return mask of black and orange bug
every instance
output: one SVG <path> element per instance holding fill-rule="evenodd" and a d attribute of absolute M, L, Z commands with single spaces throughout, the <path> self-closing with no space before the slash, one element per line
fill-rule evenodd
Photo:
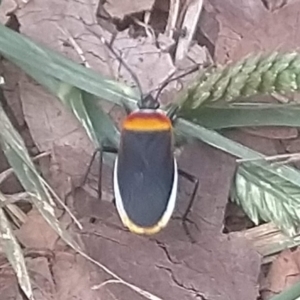
<path fill-rule="evenodd" d="M 119 149 L 103 146 L 95 151 L 93 155 L 83 182 L 85 182 L 91 166 L 98 152 L 100 155 L 100 163 L 98 183 L 98 194 L 101 199 L 101 186 L 102 160 L 103 152 L 113 153 L 117 154 L 114 166 L 113 175 L 113 187 L 116 207 L 121 220 L 124 226 L 128 228 L 131 232 L 138 234 L 151 235 L 159 232 L 167 225 L 174 211 L 176 202 L 178 185 L 178 177 L 179 175 L 194 183 L 194 186 L 188 206 L 182 217 L 184 228 L 188 234 L 188 232 L 185 222 L 194 200 L 198 187 L 199 183 L 197 178 L 178 168 L 176 159 L 174 155 L 174 139 L 172 123 L 174 112 L 170 115 L 159 108 L 158 96 L 164 85 L 159 90 L 155 99 L 150 93 L 145 97 L 140 99 L 137 110 L 130 113 L 123 122 L 121 133 Z M 108 47 L 120 62 L 129 72 L 135 81 L 141 92 L 141 87 L 136 76 L 102 36 L 100 36 L 101 41 Z"/>

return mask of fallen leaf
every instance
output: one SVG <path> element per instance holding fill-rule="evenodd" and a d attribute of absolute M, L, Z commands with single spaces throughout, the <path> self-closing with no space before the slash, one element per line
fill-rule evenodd
<path fill-rule="evenodd" d="M 27 222 L 21 226 L 21 228 L 15 231 L 17 237 L 20 242 L 24 247 L 29 248 L 37 248 L 54 249 L 55 243 L 58 238 L 58 236 L 50 226 L 44 219 L 40 213 L 36 209 L 32 209 L 28 214 Z"/>
<path fill-rule="evenodd" d="M 12 0 L 4 0 L 0 5 L 0 21 L 2 24 L 6 24 L 10 17 L 9 18 L 9 13 L 13 12 L 17 7 L 17 5 L 16 1 Z"/>
<path fill-rule="evenodd" d="M 34 296 L 36 300 L 42 300 L 46 298 L 55 299 L 55 283 L 51 273 L 51 266 L 52 262 L 50 262 L 48 258 L 41 256 L 40 257 L 30 258 L 26 258 L 26 264 L 29 271 L 30 276 L 33 287 L 39 287 L 34 289 Z"/>
<path fill-rule="evenodd" d="M 281 292 L 296 283 L 300 281 L 300 253 L 299 248 L 295 251 L 288 249 L 281 252 L 276 259 L 272 264 L 268 273 L 265 279 L 262 290 L 263 299 L 268 299 L 273 296 Z"/>
<path fill-rule="evenodd" d="M 255 135 L 247 133 L 244 131 L 239 129 L 235 129 L 233 130 L 228 130 L 225 134 L 227 137 L 248 147 L 254 150 L 269 156 L 277 155 L 278 153 L 278 146 L 277 148 L 278 141 L 260 136 Z"/>
<path fill-rule="evenodd" d="M 110 17 L 115 18 L 122 19 L 126 16 L 136 13 L 144 12 L 145 11 L 151 11 L 155 1 L 153 0 L 124 0 L 121 2 L 117 0 L 112 0 L 108 1 L 105 1 L 103 5 L 103 9 L 108 13 Z"/>
<path fill-rule="evenodd" d="M 259 128 L 253 127 L 243 128 L 242 130 L 253 135 L 259 136 L 271 139 L 278 139 L 287 140 L 297 138 L 298 134 L 298 130 L 296 128 L 280 127 L 273 126 L 271 127 L 267 127 Z"/>
<path fill-rule="evenodd" d="M 22 300 L 22 296 L 21 296 L 16 277 L 13 271 L 10 267 L 8 263 L 7 264 L 7 265 L 2 266 L 0 270 L 0 290 L 1 298 L 4 299 L 11 299 Z"/>
<path fill-rule="evenodd" d="M 198 34 L 196 38 L 199 42 L 202 45 L 206 45 L 212 57 L 214 56 L 215 48 L 216 41 L 217 41 L 220 29 L 220 25 L 218 20 L 217 19 L 217 13 L 216 11 L 209 1 L 204 1 L 203 6 L 203 10 L 202 10 L 198 24 Z"/>
<path fill-rule="evenodd" d="M 94 284 L 98 284 L 97 280 L 101 280 L 99 269 L 95 269 L 91 264 L 77 254 L 71 253 L 57 253 L 53 263 L 52 270 L 56 284 L 56 291 L 55 300 L 69 300 L 73 299 L 86 300 L 115 300 L 117 299 L 108 289 L 104 288 L 100 290 L 92 290 L 91 288 Z M 102 276 L 102 280 L 106 277 Z"/>
<path fill-rule="evenodd" d="M 295 50 L 298 45 L 299 36 L 298 23 L 298 14 L 300 7 L 300 1 L 292 1 L 279 9 L 272 12 L 266 8 L 261 0 L 242 0 L 238 2 L 231 0 L 228 1 L 216 0 L 209 1 L 218 13 L 217 18 L 220 24 L 220 30 L 216 46 L 215 58 L 218 63 L 223 63 L 229 60 L 236 60 L 252 52 L 281 50 L 285 51 L 290 50 Z"/>
<path fill-rule="evenodd" d="M 267 9 L 273 12 L 274 11 L 281 8 L 287 4 L 288 2 L 288 0 L 262 0 L 263 3 Z"/>

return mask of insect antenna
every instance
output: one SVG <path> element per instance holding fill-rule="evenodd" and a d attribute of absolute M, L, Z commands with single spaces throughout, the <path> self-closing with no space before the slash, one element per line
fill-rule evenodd
<path fill-rule="evenodd" d="M 199 65 L 197 63 L 197 65 L 193 67 L 189 70 L 185 72 L 184 73 L 172 78 L 173 74 L 166 79 L 161 85 L 157 91 L 156 96 L 153 101 L 157 103 L 159 103 L 158 99 L 161 93 L 166 86 L 173 81 L 177 80 L 190 74 L 198 70 L 199 69 Z M 178 106 L 173 104 L 169 106 L 169 109 L 167 109 L 167 116 L 171 119 L 173 120 L 175 117 L 176 113 L 178 109 Z M 155 90 L 153 90 L 149 93 L 151 93 Z"/>
<path fill-rule="evenodd" d="M 186 76 L 198 70 L 199 69 L 199 65 L 197 64 L 198 65 L 194 66 L 189 70 L 185 72 L 184 73 L 172 78 L 173 75 L 172 75 L 164 81 L 158 90 L 156 94 L 155 100 L 158 101 L 158 99 L 161 93 L 166 86 L 173 81 L 177 80 Z"/>
<path fill-rule="evenodd" d="M 197 65 L 193 67 L 189 70 L 180 75 L 173 78 L 167 78 L 165 82 L 161 84 L 163 85 L 159 88 L 155 97 L 151 96 L 153 91 L 144 96 L 143 95 L 142 87 L 138 78 L 136 75 L 128 65 L 122 58 L 114 49 L 112 46 L 115 37 L 114 35 L 110 43 L 105 39 L 103 35 L 90 29 L 90 28 L 86 27 L 87 30 L 91 33 L 98 37 L 99 39 L 116 58 L 119 62 L 128 72 L 136 84 L 141 96 L 138 103 L 138 107 L 141 109 L 146 108 L 157 109 L 160 105 L 158 100 L 159 96 L 164 88 L 171 82 L 179 79 L 185 76 L 194 72 L 198 69 L 199 69 L 199 65 Z"/>
<path fill-rule="evenodd" d="M 86 28 L 89 32 L 94 34 L 95 36 L 99 38 L 99 39 L 108 49 L 116 58 L 119 62 L 128 72 L 132 78 L 135 82 L 140 93 L 141 97 L 139 106 L 142 105 L 143 99 L 143 93 L 140 82 L 138 78 L 128 65 L 122 58 L 114 49 L 112 46 L 112 44 L 115 38 L 115 36 L 113 36 L 111 41 L 110 43 L 105 39 L 103 35 L 90 29 L 91 28 L 86 27 Z"/>

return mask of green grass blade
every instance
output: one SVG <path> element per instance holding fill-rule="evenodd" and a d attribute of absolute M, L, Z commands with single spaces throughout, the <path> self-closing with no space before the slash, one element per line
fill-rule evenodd
<path fill-rule="evenodd" d="M 44 72 L 44 67 L 40 65 L 40 69 L 36 69 L 23 60 L 15 59 L 8 55 L 7 58 L 9 59 L 25 71 L 29 75 L 48 90 L 54 95 L 61 100 L 66 107 L 71 110 L 81 123 L 92 141 L 98 146 L 105 144 L 110 145 L 117 146 L 119 142 L 119 133 L 111 118 L 100 108 L 102 107 L 96 104 L 95 97 L 90 93 L 75 87 L 66 82 L 64 82 L 57 78 Z M 70 65 L 76 67 L 78 66 L 74 63 L 55 53 L 60 59 L 57 64 L 57 68 L 66 68 L 66 72 L 73 73 L 72 68 L 68 69 Z M 111 88 L 111 93 L 108 97 L 112 102 L 123 103 L 119 98 L 120 102 L 110 95 L 115 95 L 115 91 L 108 84 L 106 79 L 102 85 L 104 89 L 109 91 Z M 131 108 L 135 108 L 135 100 L 133 103 L 126 95 L 128 104 Z M 105 155 L 105 160 L 111 163 L 111 159 L 114 155 Z M 97 80 L 101 82 L 101 76 L 97 74 L 93 81 Z M 78 65 L 80 68 L 87 72 L 90 70 Z M 94 91 L 87 83 L 87 90 Z M 67 61 L 66 67 L 64 64 L 58 65 L 62 62 Z M 53 53 L 49 50 L 40 50 L 43 51 L 50 51 L 49 56 Z M 115 82 L 116 87 L 119 85 Z M 77 77 L 75 73 L 72 74 Z M 38 46 L 35 47 L 39 49 Z"/>
<path fill-rule="evenodd" d="M 94 144 L 99 146 L 103 144 L 117 146 L 119 142 L 119 132 L 110 117 L 102 110 L 101 106 L 96 104 L 96 98 L 91 94 L 61 81 L 53 77 L 46 74 L 41 70 L 36 70 L 31 67 L 25 66 L 21 63 L 17 64 L 22 67 L 24 71 L 55 96 L 62 101 L 62 102 L 77 118 L 81 123 Z M 106 157 L 110 157 L 112 155 L 106 155 Z M 132 109 L 135 105 L 131 104 Z"/>
<path fill-rule="evenodd" d="M 249 148 L 231 140 L 225 137 L 214 131 L 192 123 L 183 119 L 179 118 L 175 122 L 174 126 L 176 131 L 178 131 L 180 135 L 193 137 L 193 138 L 202 140 L 204 142 L 214 147 L 230 154 L 237 157 L 242 158 L 252 159 L 263 158 L 263 155 Z"/>
<path fill-rule="evenodd" d="M 101 108 L 97 103 L 94 96 L 86 92 L 74 87 L 67 84 L 62 84 L 60 89 L 57 95 L 67 108 L 69 108 L 81 123 L 85 129 L 88 134 L 90 138 L 96 145 L 98 144 L 99 146 L 104 144 L 109 145 L 118 146 L 119 138 L 119 132 L 112 120 Z"/>
<path fill-rule="evenodd" d="M 230 154 L 236 157 L 245 159 L 250 160 L 258 160 L 261 164 L 265 164 L 264 159 L 264 155 L 245 146 L 229 139 L 223 136 L 215 131 L 208 129 L 198 125 L 193 124 L 187 121 L 182 119 L 178 119 L 175 123 L 175 129 L 182 135 L 189 136 L 201 140 L 206 143 L 214 147 Z M 291 181 L 295 183 L 296 185 L 300 184 L 299 179 L 299 171 L 291 167 L 286 166 L 282 166 L 280 172 Z M 268 163 L 266 163 L 266 167 L 270 167 Z"/>
<path fill-rule="evenodd" d="M 189 115 L 187 117 L 188 120 L 193 120 L 194 123 L 201 125 L 207 128 L 214 129 L 233 128 L 251 126 L 277 126 L 296 127 L 300 127 L 300 105 L 284 105 L 280 104 L 274 105 L 236 105 L 232 105 L 217 107 L 209 107 L 205 106 L 200 110 L 197 111 L 191 110 Z"/>
<path fill-rule="evenodd" d="M 99 105 L 97 105 L 96 101 L 94 96 L 85 92 L 82 92 L 83 102 L 97 136 L 99 144 L 109 144 L 118 147 L 120 138 L 120 133 L 116 126 L 113 122 L 111 118 L 101 109 L 99 109 Z M 107 140 L 100 140 L 101 137 L 103 137 Z"/>
<path fill-rule="evenodd" d="M 273 222 L 291 236 L 296 234 L 300 225 L 300 172 L 292 167 L 286 166 L 279 166 L 275 167 L 263 159 L 263 155 L 229 139 L 213 131 L 181 119 L 178 119 L 175 125 L 176 130 L 182 135 L 187 135 L 197 139 L 201 140 L 210 145 L 237 157 L 245 159 L 258 159 L 254 162 L 250 162 L 244 163 L 238 167 L 232 194 L 234 200 L 240 204 L 253 222 L 258 223 L 259 219 Z"/>
<path fill-rule="evenodd" d="M 0 24 L 0 54 L 18 66 L 26 72 L 29 73 L 29 69 L 32 77 L 34 72 L 39 73 L 34 78 L 36 79 L 41 72 L 53 78 L 78 88 L 109 101 L 120 104 L 124 97 L 135 106 L 137 96 L 132 90 L 132 89 L 123 84 L 105 78 L 96 72 L 71 61 L 58 53 L 34 42 L 22 35 L 17 33 L 6 27 Z"/>
<path fill-rule="evenodd" d="M 12 167 L 17 177 L 24 188 L 32 197 L 33 203 L 49 224 L 67 243 L 75 245 L 75 243 L 67 231 L 61 227 L 55 215 L 53 205 L 53 201 L 49 193 L 49 191 L 58 198 L 58 197 L 52 189 L 47 188 L 43 179 L 36 169 L 28 153 L 24 143 L 20 135 L 13 127 L 1 106 L 0 107 L 0 142 L 4 153 L 9 163 Z M 78 225 L 78 221 L 75 218 L 75 220 Z"/>
<path fill-rule="evenodd" d="M 29 276 L 27 270 L 22 250 L 14 234 L 9 221 L 6 216 L 2 208 L 0 208 L 0 239 L 2 247 L 5 253 L 8 260 L 12 266 L 15 272 L 18 279 L 19 284 L 24 293 L 28 298 L 33 300 L 33 294 Z M 0 201 L 5 203 L 6 199 L 5 196 L 0 192 Z"/>
<path fill-rule="evenodd" d="M 300 188 L 280 174 L 281 168 L 275 168 L 271 171 L 272 166 L 260 166 L 259 164 L 249 163 L 240 165 L 235 177 L 235 189 L 232 198 L 234 200 L 243 208 L 246 213 L 257 226 L 261 220 L 267 222 L 272 221 L 281 229 L 290 236 L 295 236 L 298 231 L 300 223 L 299 217 L 300 209 Z"/>

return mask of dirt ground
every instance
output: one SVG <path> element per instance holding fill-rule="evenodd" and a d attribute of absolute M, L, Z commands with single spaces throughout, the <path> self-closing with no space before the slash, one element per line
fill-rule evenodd
<path fill-rule="evenodd" d="M 254 226 L 239 209 L 228 203 L 228 195 L 236 167 L 235 158 L 204 144 L 195 142 L 181 149 L 178 159 L 180 167 L 199 178 L 200 186 L 190 217 L 189 228 L 197 243 L 192 243 L 183 229 L 181 221 L 175 218 L 184 212 L 191 190 L 191 184 L 180 178 L 178 202 L 174 217 L 166 229 L 152 237 L 135 236 L 123 228 L 112 203 L 111 168 L 107 166 L 104 171 L 104 189 L 102 202 L 96 196 L 96 163 L 87 184 L 66 200 L 84 227 L 80 231 L 61 208 L 56 209 L 58 218 L 91 257 L 105 266 L 125 281 L 117 282 L 104 269 L 89 262 L 66 246 L 49 227 L 35 209 L 27 206 L 21 207 L 27 214 L 27 222 L 15 231 L 24 250 L 26 261 L 33 284 L 36 299 L 72 300 L 161 299 L 244 300 L 267 299 L 299 279 L 300 271 L 297 266 L 300 261 L 297 249 L 284 251 L 271 266 L 262 266 L 262 256 L 246 239 L 233 233 Z M 124 55 L 124 59 L 140 79 L 144 92 L 150 91 L 161 83 L 177 68 L 185 68 L 196 63 L 206 65 L 213 61 L 221 64 L 238 59 L 249 53 L 257 51 L 294 50 L 299 46 L 298 13 L 300 9 L 300 0 L 208 0 L 204 2 L 190 49 L 185 60 L 175 59 L 181 55 L 174 50 L 174 42 L 182 36 L 180 30 L 171 38 L 164 30 L 171 11 L 169 1 L 140 0 L 108 1 L 84 0 L 28 0 L 3 0 L 0 9 L 1 21 L 36 41 L 56 50 L 77 62 L 92 68 L 109 77 L 132 84 L 132 79 L 115 61 L 109 57 L 105 48 L 87 29 L 104 29 L 103 33 L 107 38 L 116 33 L 114 46 Z M 6 80 L 5 90 L 6 102 L 2 103 L 16 128 L 21 132 L 32 155 L 48 150 L 52 154 L 39 162 L 43 175 L 63 198 L 83 176 L 94 148 L 81 126 L 69 112 L 51 95 L 9 62 L 1 60 L 0 70 Z M 226 130 L 225 135 L 263 153 L 270 155 L 300 151 L 299 133 L 297 128 L 246 128 L 242 130 Z M 0 258 L 0 299 L 25 299 L 19 289 L 13 272 L 3 254 Z M 4 193 L 14 193 L 22 189 L 13 177 L 0 187 Z M 104 108 L 119 121 L 124 115 L 124 111 L 107 104 Z M 171 85 L 162 96 L 162 102 L 172 101 L 177 85 Z M 198 1 L 183 1 L 182 12 L 178 19 L 184 20 L 184 13 Z M 0 159 L 0 172 L 9 167 L 2 153 Z M 130 288 L 131 284 L 151 294 L 144 295 Z M 144 11 L 150 11 L 150 21 L 146 22 Z M 147 72 L 151 65 L 153 72 Z M 102 284 L 98 289 L 92 288 Z"/>

